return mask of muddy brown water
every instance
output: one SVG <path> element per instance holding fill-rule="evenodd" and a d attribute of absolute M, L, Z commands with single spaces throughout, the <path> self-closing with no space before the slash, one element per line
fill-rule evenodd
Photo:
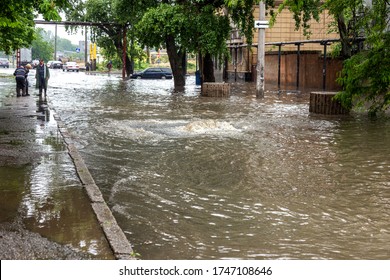
<path fill-rule="evenodd" d="M 52 71 L 49 95 L 52 105 L 65 123 L 97 184 L 135 250 L 144 259 L 388 259 L 390 255 L 390 122 L 389 118 L 370 119 L 358 113 L 351 116 L 333 117 L 309 115 L 308 93 L 301 91 L 267 91 L 264 99 L 255 98 L 253 84 L 234 84 L 231 97 L 222 99 L 201 97 L 192 77 L 188 77 L 185 92 L 174 93 L 172 81 L 121 80 L 119 76 L 97 75 Z M 80 208 L 76 197 L 72 197 L 75 211 Z M 60 192 L 57 197 L 72 196 L 72 192 Z M 55 169 L 44 175 L 53 179 Z"/>

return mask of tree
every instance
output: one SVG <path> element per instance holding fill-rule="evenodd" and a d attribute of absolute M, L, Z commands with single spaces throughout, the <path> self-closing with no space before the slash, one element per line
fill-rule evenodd
<path fill-rule="evenodd" d="M 38 28 L 37 30 L 36 28 L 35 40 L 32 41 L 32 57 L 33 59 L 42 58 L 46 61 L 51 60 L 53 55 L 52 55 L 54 50 L 53 45 L 48 41 L 44 39 L 44 36 L 48 36 L 47 35 L 44 29 L 40 28 Z"/>
<path fill-rule="evenodd" d="M 183 6 L 175 5 L 171 5 L 167 3 L 163 3 L 153 8 L 149 9 L 143 16 L 143 17 L 136 26 L 137 36 L 144 45 L 158 49 L 165 47 L 168 55 L 174 78 L 175 89 L 180 89 L 185 86 L 185 81 L 183 65 L 184 55 L 188 48 L 188 34 L 191 34 L 194 30 L 186 16 Z"/>
<path fill-rule="evenodd" d="M 253 33 L 253 5 L 259 1 L 253 0 L 183 0 L 171 1 L 165 0 L 155 7 L 148 10 L 144 15 L 141 21 L 137 24 L 136 28 L 140 42 L 150 47 L 159 48 L 165 47 L 169 56 L 171 66 L 175 81 L 175 88 L 183 87 L 185 83 L 183 67 L 183 60 L 186 52 L 194 52 L 200 54 L 200 65 L 203 76 L 203 81 L 215 81 L 213 69 L 214 70 L 212 58 L 218 56 L 223 57 L 227 55 L 227 50 L 226 41 L 229 36 L 231 28 L 230 24 L 230 20 L 237 24 L 240 29 L 247 37 L 250 43 Z M 272 4 L 273 0 L 266 1 Z"/>
<path fill-rule="evenodd" d="M 377 0 L 371 8 L 365 10 L 365 16 L 361 20 L 360 24 L 366 37 L 366 44 L 368 47 L 345 61 L 341 76 L 338 80 L 344 89 L 336 96 L 342 103 L 347 108 L 368 106 L 368 111 L 370 115 L 375 115 L 379 112 L 386 111 L 390 106 L 390 9 L 389 1 L 384 0 Z"/>
<path fill-rule="evenodd" d="M 96 41 L 99 46 L 104 49 L 104 52 L 109 59 L 126 63 L 126 73 L 128 77 L 133 71 L 133 58 L 139 54 L 135 46 L 137 42 L 134 37 L 134 26 L 144 12 L 148 7 L 156 4 L 157 0 L 148 0 L 144 1 L 132 0 L 73 0 L 73 3 L 67 11 L 66 15 L 68 20 L 93 22 L 97 24 L 91 27 L 92 39 Z M 124 29 L 126 29 L 126 40 L 128 43 L 124 46 Z M 123 51 L 124 47 L 126 48 L 126 54 L 125 61 L 123 61 Z"/>
<path fill-rule="evenodd" d="M 35 32 L 34 29 L 34 18 L 37 14 L 41 14 L 47 20 L 61 20 L 58 11 L 69 4 L 67 0 L 24 0 L 23 1 L 11 0 L 7 1 L 2 1 L 0 12 L 0 50 L 4 50 L 6 54 L 10 54 L 12 51 L 20 48 L 29 46 L 33 40 Z"/>

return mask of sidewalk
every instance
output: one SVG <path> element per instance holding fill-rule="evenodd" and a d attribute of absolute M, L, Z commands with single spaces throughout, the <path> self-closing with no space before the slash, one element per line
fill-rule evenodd
<path fill-rule="evenodd" d="M 132 249 L 104 201 L 90 174 L 61 121 L 47 103 L 38 101 L 37 90 L 30 88 L 31 97 L 17 97 L 9 78 L 0 77 L 0 243 L 0 259 L 131 259 Z"/>

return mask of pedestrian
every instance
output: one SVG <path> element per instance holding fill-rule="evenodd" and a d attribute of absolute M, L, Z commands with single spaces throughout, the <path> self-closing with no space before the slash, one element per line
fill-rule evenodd
<path fill-rule="evenodd" d="M 28 78 L 29 70 L 33 67 L 29 64 L 28 63 L 25 67 L 26 72 L 25 79 L 25 90 L 26 96 L 30 96 L 29 91 L 29 83 Z"/>
<path fill-rule="evenodd" d="M 23 66 L 19 66 L 15 69 L 14 74 L 16 82 L 16 89 L 17 97 L 24 96 L 26 95 L 26 71 L 24 67 Z M 20 94 L 20 91 L 22 91 L 22 94 Z"/>
<path fill-rule="evenodd" d="M 46 98 L 46 96 L 48 81 L 50 77 L 50 73 L 48 68 L 43 59 L 40 59 L 40 63 L 38 65 L 36 69 L 36 77 L 35 75 L 36 81 L 36 88 L 40 89 L 39 90 L 39 96 L 42 97 L 42 92 L 44 92 L 45 96 Z"/>
<path fill-rule="evenodd" d="M 107 65 L 108 71 L 109 73 L 111 71 L 112 67 L 112 61 L 110 60 Z"/>

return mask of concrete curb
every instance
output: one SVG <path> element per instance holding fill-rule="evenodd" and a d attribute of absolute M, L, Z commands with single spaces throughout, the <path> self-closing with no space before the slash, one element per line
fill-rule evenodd
<path fill-rule="evenodd" d="M 74 163 L 77 175 L 86 191 L 91 203 L 92 208 L 112 250 L 116 259 L 119 260 L 129 260 L 136 259 L 131 245 L 124 233 L 117 223 L 117 222 L 111 211 L 105 201 L 100 190 L 95 182 L 77 149 L 74 144 L 72 139 L 60 117 L 54 111 L 54 119 L 56 120 L 58 128 L 67 147 L 68 152 Z"/>

